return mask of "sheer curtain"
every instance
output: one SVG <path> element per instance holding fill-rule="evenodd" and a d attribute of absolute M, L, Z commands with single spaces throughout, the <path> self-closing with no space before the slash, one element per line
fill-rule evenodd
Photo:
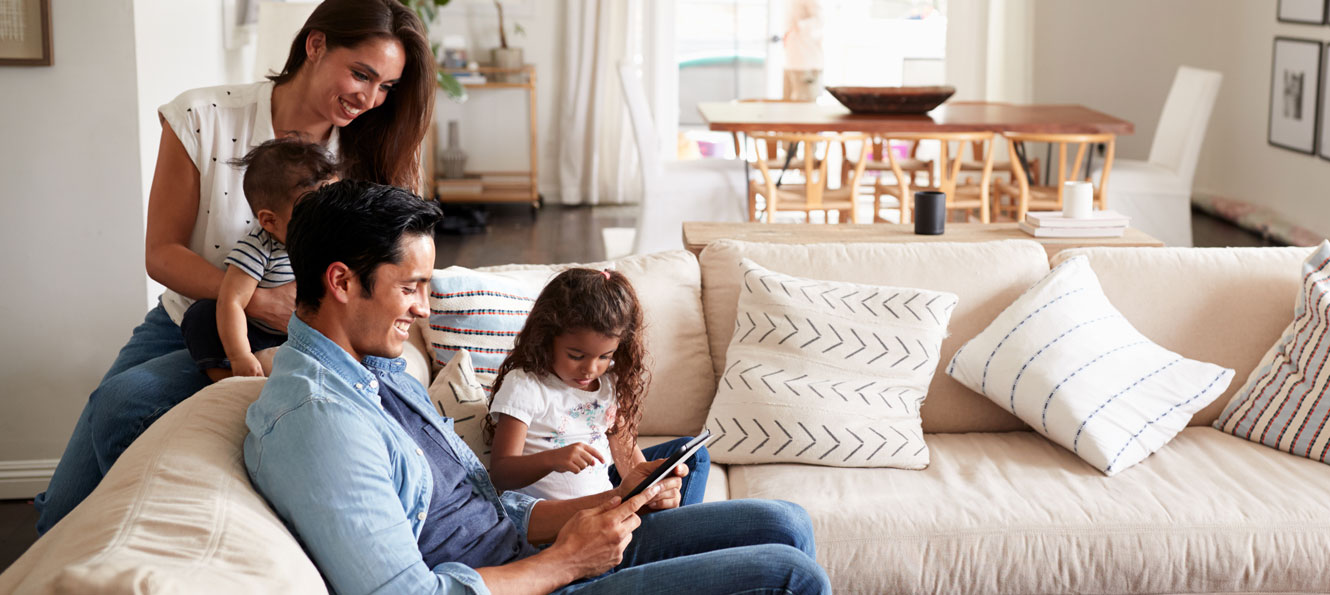
<path fill-rule="evenodd" d="M 561 92 L 559 158 L 560 200 L 565 204 L 607 204 L 636 203 L 640 198 L 639 167 L 615 68 L 621 60 L 633 60 L 642 53 L 643 4 L 641 0 L 566 0 L 566 44 L 564 50 L 564 79 Z"/>

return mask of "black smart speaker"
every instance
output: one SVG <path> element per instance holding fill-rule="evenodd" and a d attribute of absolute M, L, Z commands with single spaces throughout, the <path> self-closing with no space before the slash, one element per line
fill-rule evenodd
<path fill-rule="evenodd" d="M 914 212 L 915 234 L 920 235 L 943 235 L 946 215 L 946 197 L 944 193 L 935 191 L 919 191 L 914 194 Z"/>

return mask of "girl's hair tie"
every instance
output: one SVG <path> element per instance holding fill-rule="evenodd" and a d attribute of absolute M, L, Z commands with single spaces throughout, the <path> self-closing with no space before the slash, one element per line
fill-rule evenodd
<path fill-rule="evenodd" d="M 602 270 L 601 273 L 607 281 L 611 279 L 611 274 L 609 270 Z"/>

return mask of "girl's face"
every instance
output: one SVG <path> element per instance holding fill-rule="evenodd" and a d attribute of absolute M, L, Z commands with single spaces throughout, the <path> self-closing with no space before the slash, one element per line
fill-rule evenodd
<path fill-rule="evenodd" d="M 610 367 L 613 355 L 620 343 L 619 338 L 587 329 L 580 329 L 563 333 L 554 338 L 552 363 L 553 371 L 559 379 L 571 387 L 586 391 L 597 391 L 600 387 L 598 380 Z"/>
<path fill-rule="evenodd" d="M 369 39 L 353 47 L 328 48 L 322 32 L 312 30 L 306 40 L 308 58 L 304 67 L 312 68 L 309 103 L 318 114 L 339 127 L 345 126 L 361 114 L 382 104 L 386 99 L 388 93 L 401 77 L 405 64 L 405 51 L 400 41 L 395 38 L 378 37 Z"/>

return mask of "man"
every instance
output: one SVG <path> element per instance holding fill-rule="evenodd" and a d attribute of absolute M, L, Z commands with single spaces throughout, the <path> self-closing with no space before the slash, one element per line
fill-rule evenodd
<path fill-rule="evenodd" d="M 452 421 L 436 415 L 422 386 L 406 373 L 400 356 L 412 322 L 428 314 L 426 295 L 434 263 L 433 231 L 442 217 L 437 206 L 397 188 L 344 180 L 324 187 L 295 207 L 287 246 L 297 285 L 297 310 L 290 320 L 288 340 L 275 357 L 272 375 L 247 415 L 246 464 L 252 481 L 301 541 L 335 593 L 343 593 L 637 593 L 718 593 L 768 589 L 792 593 L 822 593 L 830 590 L 826 575 L 814 560 L 811 522 L 797 505 L 772 501 L 735 501 L 678 508 L 680 481 L 677 475 L 626 501 L 620 493 L 639 482 L 660 461 L 644 463 L 627 474 L 619 489 L 575 500 L 543 502 L 512 492 L 497 495 L 483 467 L 452 430 Z"/>

